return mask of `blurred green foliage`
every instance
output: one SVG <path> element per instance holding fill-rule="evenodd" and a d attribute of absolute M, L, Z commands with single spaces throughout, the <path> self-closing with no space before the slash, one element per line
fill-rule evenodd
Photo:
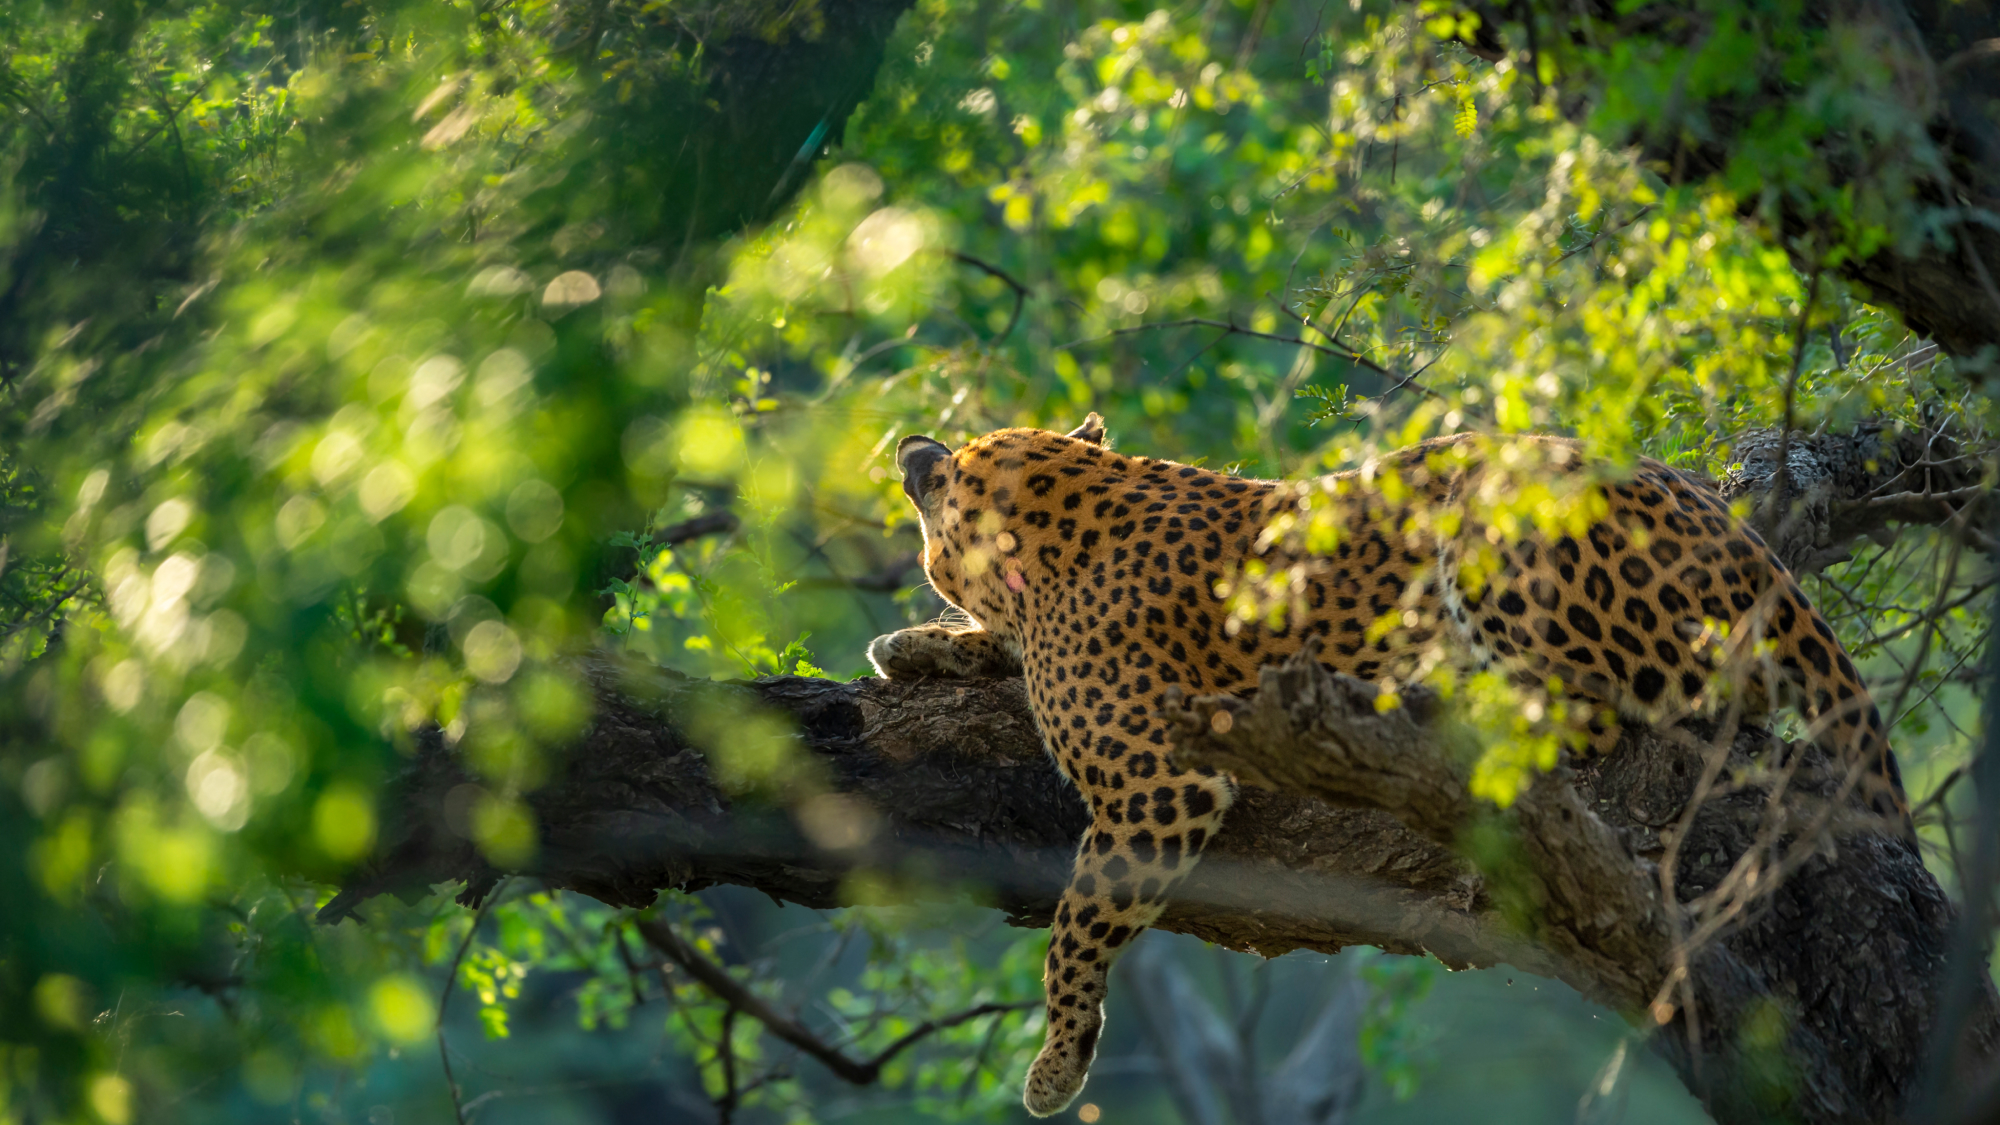
<path fill-rule="evenodd" d="M 1704 472 L 1724 468 L 1729 434 L 1753 425 L 1843 426 L 1865 416 L 1981 424 L 1979 389 L 1827 276 L 1802 276 L 1744 200 L 1774 189 L 1851 210 L 1845 243 L 1807 248 L 1827 268 L 1927 221 L 1885 183 L 1831 184 L 1809 142 L 1882 106 L 1880 65 L 1846 44 L 1764 34 L 1784 13 L 1722 28 L 1695 58 L 1600 58 L 1596 117 L 1565 116 L 1547 74 L 1471 57 L 1446 14 L 1404 7 L 916 2 L 861 72 L 793 105 L 728 99 L 730 68 L 862 35 L 813 4 L 160 0 L 38 1 L 0 13 L 0 903 L 0 1121 L 252 1120 L 280 1105 L 362 1120 L 347 1080 L 431 1040 L 452 995 L 496 1038 L 537 975 L 573 982 L 571 1016 L 592 1029 L 663 1018 L 636 986 L 629 914 L 517 887 L 489 909 L 379 907 L 367 925 L 315 932 L 309 912 L 376 842 L 376 787 L 427 724 L 439 724 L 485 784 L 468 831 L 500 866 L 532 858 L 538 830 L 522 801 L 587 717 L 588 697 L 563 658 L 601 643 L 704 676 L 860 674 L 868 637 L 935 613 L 888 454 L 909 431 L 955 440 L 1009 423 L 1066 427 L 1096 408 L 1124 448 L 1264 475 L 1317 472 L 1439 431 L 1567 431 L 1616 463 L 1646 453 Z M 877 1048 L 928 1016 L 1039 992 L 1037 935 L 915 943 L 908 916 L 859 908 L 820 922 L 828 946 L 867 952 L 827 980 L 726 949 L 699 900 L 675 895 L 659 909 L 759 990 L 805 1004 L 844 1041 Z M 1962 579 L 1938 543 L 1868 556 L 1828 575 L 1842 636 L 1875 669 L 1914 659 L 1898 743 L 1919 794 L 1965 757 L 1963 663 L 1985 623 L 1974 603 L 1920 620 L 1924 600 Z M 1755 60 L 1823 68 L 1818 93 L 1718 178 L 1685 182 L 1603 141 L 1655 113 L 1662 66 L 1684 67 L 1714 96 Z M 1039 1035 L 1039 1014 L 965 1023 L 888 1067 L 884 1084 L 937 1116 L 999 1113 Z M 716 1096 L 727 1064 L 763 1076 L 744 1108 L 809 1121 L 818 1085 L 693 983 L 659 984 L 669 1046 Z M 1528 717 L 1497 682 L 1462 685 L 1490 739 L 1480 785 L 1502 801 L 1558 751 L 1553 715 Z M 1430 975 L 1378 963 L 1363 1053 L 1401 1095 L 1422 1071 L 1420 1040 L 1397 1030 Z M 744 716 L 724 771 L 742 792 L 796 787 L 781 726 Z M 1503 523 L 1573 519 L 1574 498 L 1525 479 L 1486 514 Z"/>

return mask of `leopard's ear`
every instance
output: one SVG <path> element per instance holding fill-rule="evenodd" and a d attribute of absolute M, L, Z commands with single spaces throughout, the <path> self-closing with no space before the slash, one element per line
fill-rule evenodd
<path fill-rule="evenodd" d="M 921 511 L 927 508 L 926 497 L 931 496 L 947 482 L 948 477 L 941 467 L 951 460 L 951 449 L 929 436 L 911 435 L 902 439 L 897 448 L 896 461 L 903 475 L 903 491 Z"/>
<path fill-rule="evenodd" d="M 1066 436 L 1101 446 L 1106 442 L 1106 432 L 1104 422 L 1101 416 L 1095 412 L 1090 412 L 1083 423 Z"/>

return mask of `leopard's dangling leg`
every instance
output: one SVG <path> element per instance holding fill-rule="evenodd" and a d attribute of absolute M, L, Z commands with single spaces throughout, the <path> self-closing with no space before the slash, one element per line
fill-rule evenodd
<path fill-rule="evenodd" d="M 1059 1112 L 1072 1101 L 1085 1082 L 1103 1020 L 1102 1005 L 1111 964 L 1161 912 L 1167 892 L 1190 872 L 1235 796 L 1234 783 L 1212 771 L 1177 770 L 1165 764 L 1166 733 L 1156 720 L 1140 719 L 1158 700 L 1134 706 L 1130 727 L 1048 726 L 1045 716 L 1072 710 L 1067 703 L 1036 699 L 1036 713 L 1057 764 L 1092 803 L 1093 823 L 1076 856 L 1070 882 L 1059 901 L 1044 978 L 1048 1028 L 1044 1046 L 1029 1070 L 1024 1105 L 1039 1117 Z M 1004 676 L 1022 671 L 1012 645 L 979 628 L 931 624 L 880 636 L 870 645 L 869 657 L 885 678 Z M 1048 690 L 1051 679 L 1029 675 L 1031 698 Z"/>
<path fill-rule="evenodd" d="M 1168 891 L 1190 872 L 1207 842 L 1212 839 L 1234 797 L 1233 783 L 1218 774 L 1168 769 L 1150 752 L 1139 752 L 1120 764 L 1134 767 L 1130 776 L 1096 767 L 1079 784 L 1091 798 L 1095 819 L 1076 856 L 1072 877 L 1058 904 L 1044 973 L 1047 1028 L 1044 1046 L 1030 1067 L 1023 1098 L 1026 1109 L 1039 1117 L 1062 1111 L 1083 1087 L 1103 1022 L 1103 1005 L 1110 966 L 1161 913 Z"/>

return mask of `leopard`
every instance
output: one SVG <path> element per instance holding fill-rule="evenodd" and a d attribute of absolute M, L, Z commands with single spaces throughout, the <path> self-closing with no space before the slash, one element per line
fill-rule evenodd
<path fill-rule="evenodd" d="M 1193 870 L 1239 793 L 1233 777 L 1174 760 L 1170 711 L 1185 694 L 1251 691 L 1261 668 L 1312 645 L 1322 666 L 1394 690 L 1441 668 L 1496 669 L 1523 688 L 1587 704 L 1572 708 L 1578 754 L 1609 752 L 1625 723 L 1654 724 L 1716 704 L 1721 670 L 1734 655 L 1765 673 L 1736 679 L 1735 705 L 1754 718 L 1783 702 L 1805 714 L 1818 741 L 1865 762 L 1876 808 L 1908 817 L 1884 723 L 1854 663 L 1783 563 L 1705 479 L 1648 458 L 1622 468 L 1589 457 L 1578 441 L 1552 436 L 1443 435 L 1312 481 L 1270 481 L 1113 451 L 1098 413 L 1070 432 L 1004 428 L 951 448 L 931 436 L 905 436 L 894 456 L 923 533 L 922 567 L 932 589 L 963 616 L 876 637 L 868 657 L 883 678 L 1023 676 L 1038 731 L 1056 766 L 1088 802 L 1091 818 L 1056 906 L 1044 968 L 1046 1035 L 1024 1081 L 1023 1104 L 1037 1117 L 1063 1111 L 1083 1087 L 1102 1030 L 1109 971 Z M 1588 524 L 1507 526 L 1490 500 L 1525 479 L 1570 480 Z M 1288 576 L 1289 612 L 1242 614 L 1244 575 L 1248 567 Z M 1321 539 L 1281 531 L 1320 509 Z"/>

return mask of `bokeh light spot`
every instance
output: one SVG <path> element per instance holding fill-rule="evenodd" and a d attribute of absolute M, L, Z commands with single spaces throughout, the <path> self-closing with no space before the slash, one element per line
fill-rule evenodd
<path fill-rule="evenodd" d="M 146 537 L 149 550 L 160 550 L 174 540 L 191 522 L 194 512 L 193 506 L 183 499 L 176 498 L 165 501 L 154 508 L 146 522 Z"/>
<path fill-rule="evenodd" d="M 190 752 L 198 754 L 217 746 L 225 738 L 231 714 L 230 705 L 218 695 L 204 691 L 191 695 L 181 708 L 175 723 L 176 739 Z"/>
<path fill-rule="evenodd" d="M 116 1074 L 105 1074 L 94 1078 L 89 1087 L 89 1102 L 94 1113 L 108 1125 L 125 1125 L 132 1120 L 131 1106 L 132 1090 L 130 1081 Z"/>
<path fill-rule="evenodd" d="M 712 409 L 696 409 L 687 414 L 680 428 L 680 460 L 693 473 L 711 475 L 731 472 L 742 465 L 745 457 L 744 439 L 740 426 L 727 413 Z"/>
<path fill-rule="evenodd" d="M 415 978 L 406 974 L 395 974 L 378 979 L 370 989 L 369 1005 L 375 1024 L 387 1038 L 401 1044 L 409 1044 L 422 1040 L 432 1032 L 436 1016 L 435 1003 L 429 991 Z"/>
<path fill-rule="evenodd" d="M 473 806 L 471 821 L 474 840 L 491 863 L 503 869 L 517 869 L 532 859 L 537 847 L 537 834 L 532 815 L 522 802 L 491 794 L 483 794 Z"/>
<path fill-rule="evenodd" d="M 185 776 L 185 784 L 190 799 L 201 814 L 212 824 L 225 831 L 234 831 L 241 828 L 247 820 L 250 807 L 248 779 L 242 766 L 230 755 L 220 750 L 212 749 L 198 756 L 190 765 Z"/>
<path fill-rule="evenodd" d="M 485 522 L 468 508 L 457 504 L 441 510 L 429 524 L 426 540 L 432 556 L 439 564 L 452 570 L 463 570 L 480 559 L 487 546 L 487 528 Z"/>
<path fill-rule="evenodd" d="M 876 211 L 858 225 L 850 236 L 849 244 L 856 261 L 864 271 L 879 276 L 897 268 L 923 247 L 925 240 L 923 225 L 916 216 L 901 208 L 887 207 Z"/>
<path fill-rule="evenodd" d="M 385 461 L 374 468 L 363 478 L 358 496 L 362 510 L 370 519 L 378 522 L 404 507 L 414 495 L 415 485 L 410 473 L 397 461 Z"/>
<path fill-rule="evenodd" d="M 34 989 L 35 1008 L 42 1020 L 52 1027 L 71 1032 L 85 1031 L 89 1019 L 87 986 L 74 976 L 58 973 L 43 975 L 36 983 Z"/>
<path fill-rule="evenodd" d="M 560 492 L 544 481 L 532 478 L 516 486 L 508 498 L 506 513 L 510 529 L 525 542 L 536 543 L 548 538 L 560 528 L 564 512 L 564 504 Z"/>
<path fill-rule="evenodd" d="M 326 790 L 315 804 L 312 820 L 315 838 L 322 852 L 336 861 L 350 861 L 363 857 L 372 846 L 377 832 L 374 810 L 367 793 L 357 786 L 347 783 L 337 783 Z"/>
<path fill-rule="evenodd" d="M 505 624 L 495 619 L 476 624 L 467 634 L 463 645 L 467 669 L 479 678 L 488 682 L 499 683 L 511 678 L 521 662 L 523 653 L 519 637 Z"/>
<path fill-rule="evenodd" d="M 543 291 L 543 304 L 554 310 L 564 310 L 595 301 L 601 296 L 600 286 L 593 276 L 584 271 L 574 270 L 558 274 Z"/>

